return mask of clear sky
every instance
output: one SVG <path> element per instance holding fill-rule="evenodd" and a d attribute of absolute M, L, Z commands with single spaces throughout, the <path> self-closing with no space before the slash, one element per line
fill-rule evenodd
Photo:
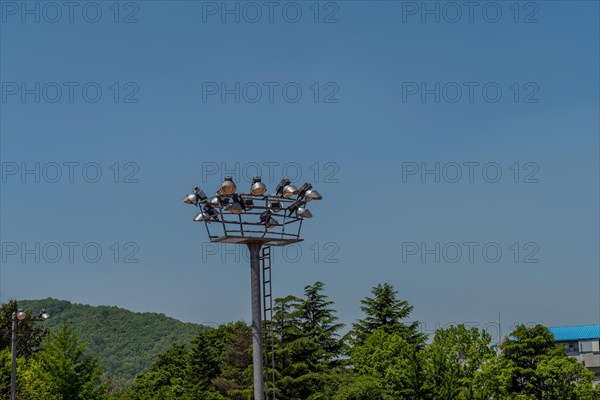
<path fill-rule="evenodd" d="M 313 182 L 326 199 L 310 206 L 315 217 L 304 224 L 302 246 L 274 250 L 274 295 L 301 294 L 304 286 L 321 279 L 347 325 L 360 316 L 359 302 L 376 283 L 389 282 L 411 303 L 424 330 L 459 322 L 493 329 L 500 316 L 503 334 L 516 323 L 581 324 L 600 323 L 599 196 L 599 7 L 597 1 L 479 2 L 403 2 L 399 1 L 265 2 L 136 1 L 130 2 L 0 2 L 1 157 L 2 161 L 0 299 L 53 297 L 82 303 L 115 305 L 138 311 L 158 311 L 185 321 L 213 323 L 250 318 L 248 262 L 233 247 L 217 248 L 208 243 L 204 226 L 191 222 L 196 210 L 180 201 L 197 184 L 212 194 L 226 173 L 231 173 L 244 191 L 258 166 L 271 190 L 282 176 Z"/>

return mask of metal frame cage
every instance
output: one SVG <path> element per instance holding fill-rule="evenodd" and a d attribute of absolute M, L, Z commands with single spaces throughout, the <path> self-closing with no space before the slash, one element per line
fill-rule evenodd
<path fill-rule="evenodd" d="M 208 198 L 200 188 L 196 187 L 192 193 L 183 199 L 184 203 L 192 204 L 201 209 L 193 220 L 197 222 L 204 222 L 210 241 L 213 242 L 243 244 L 257 243 L 268 246 L 282 246 L 303 241 L 300 237 L 303 219 L 313 217 L 305 205 L 312 200 L 321 200 L 322 196 L 307 183 L 298 188 L 287 179 L 282 179 L 273 194 L 265 194 L 266 187 L 261 181 L 261 177 L 254 177 L 250 193 L 235 194 L 236 186 L 231 176 L 227 176 L 215 196 Z"/>
<path fill-rule="evenodd" d="M 252 242 L 259 242 L 265 245 L 280 246 L 299 242 L 303 240 L 300 236 L 303 218 L 295 216 L 293 212 L 289 212 L 289 206 L 293 204 L 295 200 L 270 195 L 266 196 L 258 196 L 250 194 L 243 194 L 243 200 L 253 200 L 254 205 L 251 209 L 236 215 L 229 212 L 223 207 L 214 208 L 219 212 L 212 221 L 204 220 L 208 235 L 211 242 L 246 244 Z M 278 218 L 281 222 L 269 228 L 265 222 L 261 222 L 261 218 L 266 212 L 272 218 Z M 282 205 L 280 211 L 274 211 L 269 206 L 269 202 L 278 202 Z M 211 226 L 214 233 L 214 225 L 219 225 L 221 230 L 216 236 L 211 232 Z"/>

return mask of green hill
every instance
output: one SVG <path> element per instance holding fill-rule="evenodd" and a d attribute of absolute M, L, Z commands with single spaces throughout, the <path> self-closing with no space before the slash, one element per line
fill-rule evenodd
<path fill-rule="evenodd" d="M 211 328 L 196 324 L 185 323 L 158 313 L 139 313 L 112 306 L 94 306 L 72 303 L 68 301 L 49 298 L 40 300 L 18 300 L 19 307 L 35 315 L 44 307 L 53 317 L 43 324 L 49 328 L 68 321 L 80 331 L 82 339 L 87 342 L 90 350 L 98 354 L 108 376 L 112 378 L 115 384 L 120 386 L 126 383 L 138 373 L 147 370 L 151 363 L 174 343 L 187 344 L 200 332 Z"/>

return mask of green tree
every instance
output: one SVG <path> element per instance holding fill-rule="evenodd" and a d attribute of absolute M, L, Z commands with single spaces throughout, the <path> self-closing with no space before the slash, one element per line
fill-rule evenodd
<path fill-rule="evenodd" d="M 594 374 L 574 358 L 568 357 L 553 357 L 548 359 L 543 360 L 538 364 L 536 374 L 542 387 L 542 395 L 544 399 L 561 400 L 589 400 L 594 398 L 594 392 L 592 384 Z"/>
<path fill-rule="evenodd" d="M 478 392 L 475 387 L 475 373 L 481 369 L 482 365 L 494 357 L 495 353 L 490 344 L 491 336 L 484 331 L 480 331 L 476 328 L 467 329 L 463 324 L 443 329 L 438 329 L 431 344 L 427 346 L 427 350 L 431 364 L 431 375 L 434 386 L 434 391 L 436 399 L 452 400 L 461 398 L 468 399 L 475 399 Z"/>
<path fill-rule="evenodd" d="M 51 388 L 47 384 L 47 375 L 41 367 L 40 362 L 35 358 L 26 359 L 24 356 L 17 359 L 17 378 L 16 393 L 18 399 L 37 400 L 61 400 L 56 394 L 51 392 Z M 11 359 L 11 354 L 8 349 L 0 350 L 0 400 L 9 400 L 11 395 L 10 390 Z"/>
<path fill-rule="evenodd" d="M 44 375 L 45 382 L 51 394 L 63 400 L 100 400 L 106 398 L 107 385 L 101 384 L 100 379 L 102 368 L 94 355 L 88 354 L 86 345 L 80 342 L 78 334 L 74 328 L 67 324 L 63 324 L 50 334 L 42 343 L 38 357 L 40 369 Z"/>
<path fill-rule="evenodd" d="M 292 342 L 302 336 L 299 311 L 301 300 L 295 296 L 290 295 L 283 298 L 276 298 L 274 302 L 272 326 L 275 336 L 281 346 Z"/>
<path fill-rule="evenodd" d="M 0 352 L 0 400 L 10 399 L 11 381 L 11 353 L 9 349 L 1 349 Z M 17 360 L 18 364 L 23 360 L 22 358 Z"/>
<path fill-rule="evenodd" d="M 51 376 L 44 370 L 42 365 L 38 358 L 35 357 L 28 360 L 22 359 L 17 368 L 17 374 L 18 378 L 17 383 L 17 398 L 32 400 L 62 400 L 66 398 L 54 390 L 52 386 L 47 384 L 51 380 Z"/>
<path fill-rule="evenodd" d="M 507 398 L 557 400 L 586 399 L 592 399 L 599 394 L 592 387 L 593 374 L 577 361 L 567 356 L 564 346 L 557 346 L 553 336 L 547 328 L 541 325 L 530 328 L 520 324 L 501 345 L 502 352 L 497 361 L 481 371 L 489 370 L 485 377 L 488 382 L 496 382 L 497 388 L 491 387 L 489 391 Z"/>
<path fill-rule="evenodd" d="M 182 345 L 175 344 L 152 364 L 149 372 L 138 374 L 131 389 L 127 390 L 123 398 L 134 400 L 169 400 L 173 399 L 184 400 L 246 399 L 250 393 L 251 361 L 249 354 L 249 347 L 251 342 L 250 327 L 242 322 L 221 325 L 217 328 L 199 333 L 192 341 L 190 349 Z"/>
<path fill-rule="evenodd" d="M 546 360 L 552 357 L 566 357 L 566 355 L 564 347 L 555 345 L 554 337 L 548 329 L 540 324 L 532 328 L 528 328 L 523 325 L 518 325 L 509 337 L 501 343 L 502 357 L 511 363 L 511 379 L 508 389 L 510 394 L 521 394 L 532 395 L 541 398 L 543 391 L 543 385 L 536 373 L 537 366 L 542 360 Z"/>
<path fill-rule="evenodd" d="M 363 344 L 353 346 L 351 353 L 352 364 L 358 374 L 372 377 L 384 383 L 387 394 L 395 398 L 411 400 L 423 400 L 431 398 L 432 392 L 432 384 L 428 375 L 428 357 L 425 351 L 421 350 L 418 345 L 410 343 L 398 332 L 387 332 L 383 329 L 378 329 L 370 334 Z"/>
<path fill-rule="evenodd" d="M 337 323 L 338 319 L 334 311 L 331 307 L 334 303 L 328 300 L 327 296 L 323 293 L 325 285 L 321 282 L 317 282 L 312 285 L 306 286 L 304 289 L 305 298 L 298 304 L 299 318 L 301 335 L 318 343 L 319 347 L 317 362 L 321 367 L 327 367 L 332 361 L 336 361 L 340 355 L 342 347 L 342 343 L 338 334 L 339 330 L 343 328 L 344 324 Z"/>
<path fill-rule="evenodd" d="M 364 343 L 368 336 L 376 330 L 380 329 L 388 333 L 397 332 L 406 340 L 411 343 L 420 345 L 425 341 L 425 336 L 418 331 L 419 324 L 417 321 L 407 325 L 401 321 L 409 317 L 414 307 L 409 305 L 407 301 L 399 300 L 397 294 L 392 285 L 388 283 L 384 283 L 372 288 L 373 297 L 367 297 L 360 301 L 362 304 L 361 309 L 366 316 L 362 319 L 358 320 L 353 326 L 353 328 L 349 335 L 351 343 L 356 344 Z"/>
<path fill-rule="evenodd" d="M 273 312 L 273 318 L 271 325 L 276 345 L 275 351 L 276 373 L 277 379 L 281 381 L 279 386 L 281 391 L 281 387 L 286 385 L 286 381 L 290 381 L 292 375 L 298 375 L 298 372 L 305 373 L 308 369 L 306 364 L 302 359 L 302 354 L 297 354 L 298 350 L 294 344 L 298 339 L 302 338 L 299 314 L 299 307 L 301 300 L 297 297 L 289 295 L 283 298 L 276 298 L 274 302 Z M 296 360 L 300 360 L 300 364 L 296 365 Z"/>
<path fill-rule="evenodd" d="M 382 383 L 376 378 L 369 376 L 354 376 L 352 380 L 344 383 L 346 384 L 339 385 L 339 389 L 333 398 L 333 400 L 391 400 L 392 398 L 387 395 Z"/>
<path fill-rule="evenodd" d="M 223 347 L 223 343 L 219 343 L 219 338 L 212 334 L 202 333 L 195 338 L 192 342 L 193 347 L 189 355 L 189 359 L 187 367 L 187 381 L 198 388 L 204 390 L 209 389 L 213 379 L 219 375 L 220 371 L 220 359 Z"/>
<path fill-rule="evenodd" d="M 509 389 L 513 373 L 513 367 L 512 363 L 504 359 L 500 356 L 496 356 L 482 364 L 481 368 L 474 373 L 473 384 L 473 400 L 504 399 L 510 399 Z"/>
<path fill-rule="evenodd" d="M 181 345 L 175 344 L 168 350 L 159 356 L 157 360 L 153 363 L 148 373 L 138 375 L 133 384 L 126 397 L 135 400 L 152 400 L 171 399 L 180 397 L 188 391 L 185 385 L 185 376 L 188 364 L 189 354 L 189 350 Z"/>
<path fill-rule="evenodd" d="M 252 335 L 250 326 L 242 322 L 238 322 L 230 327 L 231 331 L 222 347 L 221 355 L 218 358 L 219 362 L 220 372 L 216 377 L 212 379 L 212 383 L 219 392 L 229 398 L 236 399 L 246 399 L 252 396 Z"/>
<path fill-rule="evenodd" d="M 304 288 L 304 298 L 299 298 L 292 296 L 275 300 L 273 323 L 273 328 L 276 340 L 276 369 L 278 397 L 290 400 L 311 399 L 323 398 L 323 394 L 327 387 L 333 385 L 335 380 L 335 371 L 342 344 L 337 332 L 342 328 L 342 324 L 337 323 L 337 317 L 332 307 L 334 303 L 330 301 L 324 293 L 324 286 L 322 282 L 317 282 Z"/>

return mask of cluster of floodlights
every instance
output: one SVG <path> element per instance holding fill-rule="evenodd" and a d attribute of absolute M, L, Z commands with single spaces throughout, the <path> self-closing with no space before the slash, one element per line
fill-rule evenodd
<path fill-rule="evenodd" d="M 289 179 L 282 179 L 277 186 L 274 193 L 270 195 L 265 195 L 267 189 L 260 176 L 254 177 L 250 188 L 250 193 L 235 194 L 237 188 L 232 176 L 227 175 L 215 196 L 209 197 L 198 187 L 194 188 L 193 192 L 184 198 L 182 202 L 200 207 L 201 211 L 194 217 L 192 221 L 209 223 L 213 221 L 218 222 L 220 211 L 226 211 L 232 214 L 238 215 L 256 208 L 255 201 L 265 200 L 266 206 L 257 208 L 266 210 L 260 216 L 260 224 L 270 228 L 280 225 L 273 214 L 282 212 L 289 217 L 294 216 L 301 219 L 313 217 L 305 205 L 312 200 L 322 200 L 322 196 L 314 189 L 310 183 L 306 183 L 299 188 L 292 184 Z"/>
<path fill-rule="evenodd" d="M 50 317 L 49 313 L 46 312 L 46 310 L 42 309 L 38 316 L 36 320 L 45 321 L 49 319 Z M 16 314 L 16 318 L 20 321 L 22 321 L 28 318 L 28 317 L 27 313 L 21 310 L 18 310 Z"/>

